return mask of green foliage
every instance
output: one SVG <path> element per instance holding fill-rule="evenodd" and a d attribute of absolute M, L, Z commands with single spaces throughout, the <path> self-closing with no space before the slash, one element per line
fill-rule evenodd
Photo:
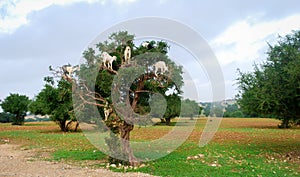
<path fill-rule="evenodd" d="M 280 37 L 277 44 L 273 46 L 269 45 L 267 61 L 260 65 L 254 65 L 254 71 L 250 73 L 242 73 L 241 71 L 238 79 L 239 89 L 239 102 L 244 112 L 251 115 L 256 114 L 263 116 L 267 116 L 272 115 L 283 121 L 281 127 L 286 128 L 290 127 L 289 123 L 300 119 L 300 45 L 300 31 L 296 31 L 292 34 L 284 37 Z"/>
<path fill-rule="evenodd" d="M 161 95 L 153 95 L 151 99 L 149 99 L 151 108 L 151 112 L 150 112 L 152 117 L 159 118 L 163 118 L 163 117 L 165 113 L 167 108 L 167 104 L 166 97 L 165 97 Z M 173 104 L 176 105 L 176 104 L 177 103 Z"/>
<path fill-rule="evenodd" d="M 181 98 L 179 95 L 175 94 L 169 94 L 171 95 L 161 96 L 161 98 L 150 100 L 151 108 L 151 116 L 156 118 L 160 118 L 162 121 L 162 123 L 167 123 L 165 124 L 170 125 L 170 120 L 179 116 L 180 115 L 181 107 Z"/>
<path fill-rule="evenodd" d="M 96 58 L 95 55 L 95 50 L 91 48 L 88 48 L 88 50 L 83 52 L 83 56 L 86 60 L 88 65 L 90 65 L 94 63 Z"/>
<path fill-rule="evenodd" d="M 231 113 L 230 112 L 229 117 L 241 118 L 245 117 L 245 116 L 242 111 L 235 111 Z"/>
<path fill-rule="evenodd" d="M 165 100 L 161 99 L 155 100 L 155 104 L 152 105 L 152 110 L 151 112 L 153 117 L 162 118 L 164 119 L 163 122 L 166 122 L 167 125 L 170 125 L 170 119 L 178 117 L 178 116 L 189 117 L 190 117 L 192 120 L 194 116 L 198 116 L 203 108 L 200 108 L 197 102 L 193 100 L 188 99 L 182 100 L 180 96 L 177 94 L 171 94 L 169 95 L 164 97 Z M 162 106 L 166 104 L 166 107 Z"/>
<path fill-rule="evenodd" d="M 12 122 L 14 115 L 10 114 L 11 113 L 1 112 L 0 115 L 0 123 L 5 123 Z"/>
<path fill-rule="evenodd" d="M 85 89 L 93 93 L 95 97 L 93 100 L 89 97 L 82 97 L 84 103 L 97 106 L 103 120 L 104 119 L 104 105 L 112 110 L 105 122 L 112 132 L 123 137 L 121 137 L 129 141 L 129 135 L 134 125 L 147 125 L 152 123 L 151 119 L 153 115 L 158 116 L 162 116 L 168 120 L 178 115 L 178 107 L 181 98 L 178 95 L 182 93 L 181 89 L 183 84 L 182 71 L 182 67 L 175 64 L 167 55 L 169 47 L 167 43 L 163 41 L 149 41 L 148 48 L 141 45 L 135 47 L 134 40 L 134 36 L 125 31 L 120 31 L 110 35 L 106 41 L 96 44 L 97 52 L 90 48 L 83 52 L 83 57 L 87 61 L 80 66 L 78 92 L 85 93 Z M 130 148 L 128 144 L 121 143 L 116 139 L 120 138 L 114 135 L 105 140 L 113 154 L 117 154 L 123 157 L 127 153 L 131 153 L 130 150 L 127 152 L 120 152 Z M 150 108 L 151 101 L 156 95 L 160 95 L 167 100 L 167 105 L 166 113 L 161 108 L 159 104 L 166 104 L 161 103 L 154 105 Z M 116 61 L 112 63 L 112 69 L 107 68 L 103 63 L 101 53 L 106 52 L 110 55 L 116 57 Z M 157 61 L 164 61 L 168 68 L 168 72 L 164 73 L 160 73 L 156 75 L 154 65 Z M 130 61 L 124 61 L 124 51 L 127 45 L 131 48 L 131 56 Z M 88 119 L 88 113 L 82 113 L 80 117 L 86 122 L 90 122 L 96 117 L 92 115 Z M 166 92 L 174 87 L 174 96 L 167 96 Z M 83 112 L 92 108 L 88 106 L 84 105 Z M 96 120 L 96 122 L 101 122 L 102 120 Z M 111 158 L 112 163 L 115 159 Z M 84 96 L 89 94 L 80 94 Z"/>
<path fill-rule="evenodd" d="M 245 117 L 244 113 L 241 110 L 237 104 L 236 103 L 231 105 L 230 104 L 226 106 L 225 110 L 226 110 L 223 117 L 230 117 L 241 118 Z"/>
<path fill-rule="evenodd" d="M 170 122 L 170 119 L 174 118 L 179 116 L 181 111 L 181 106 L 182 102 L 181 101 L 181 97 L 179 95 L 175 94 L 171 94 L 171 95 L 166 96 L 167 104 L 167 108 L 163 117 L 166 119 L 167 126 Z"/>
<path fill-rule="evenodd" d="M 113 95 L 116 99 L 125 100 L 129 97 L 131 106 L 133 106 L 134 111 L 140 115 L 145 115 L 151 111 L 149 104 L 152 96 L 157 93 L 163 95 L 168 100 L 176 96 L 166 97 L 166 91 L 174 86 L 177 94 L 182 93 L 181 88 L 183 84 L 182 71 L 182 67 L 177 65 L 166 56 L 169 47 L 165 41 L 148 41 L 150 47 L 146 48 L 141 45 L 136 47 L 134 44 L 134 35 L 129 34 L 127 31 L 120 31 L 109 36 L 107 41 L 96 44 L 97 52 L 90 48 L 83 52 L 83 56 L 86 60 L 86 62 L 80 66 L 80 79 L 84 81 L 85 86 L 99 94 L 106 101 L 98 101 L 99 104 L 107 104 L 104 102 L 112 103 L 111 93 L 114 88 L 113 81 L 117 84 L 119 91 L 114 91 Z M 113 71 L 108 70 L 106 67 L 100 67 L 103 66 L 101 56 L 94 53 L 100 53 L 102 52 L 107 52 L 112 56 L 116 56 L 117 60 L 113 62 Z M 165 75 L 155 76 L 153 65 L 158 61 L 164 61 L 167 65 L 170 72 Z M 130 46 L 132 55 L 130 64 L 123 64 L 124 50 L 126 46 Z M 167 107 L 174 111 L 168 111 L 164 117 L 172 118 L 178 115 L 178 111 L 175 110 L 170 103 Z M 102 107 L 99 107 L 100 114 L 104 115 Z M 139 121 L 139 124 L 143 124 L 148 121 Z M 157 109 L 153 109 L 151 113 L 155 114 Z M 96 78 L 96 80 L 92 80 L 91 78 Z M 128 95 L 126 92 L 130 89 Z M 123 104 L 119 102 L 119 106 Z"/>
<path fill-rule="evenodd" d="M 24 95 L 14 94 L 10 94 L 9 96 L 5 98 L 3 102 L 2 101 L 1 106 L 4 111 L 4 112 L 9 113 L 14 115 L 14 117 L 12 117 L 12 124 L 17 125 L 22 125 L 24 122 L 24 118 L 28 110 L 28 106 L 30 103 L 30 101 L 28 97 Z"/>
<path fill-rule="evenodd" d="M 211 103 L 207 103 L 209 102 L 205 103 L 201 103 L 203 107 L 204 114 L 206 117 L 209 116 L 211 107 Z"/>
<path fill-rule="evenodd" d="M 49 81 L 48 82 L 45 86 L 43 90 L 37 95 L 35 99 L 29 107 L 30 111 L 35 114 L 45 115 L 49 115 L 51 120 L 56 122 L 60 127 L 61 131 L 69 131 L 68 123 L 67 125 L 66 122 L 69 121 L 76 121 L 73 110 L 72 93 L 72 84 L 63 79 L 59 80 L 57 86 L 54 85 L 53 79 L 49 78 L 44 79 Z"/>
<path fill-rule="evenodd" d="M 214 116 L 219 117 L 223 117 L 225 107 L 222 104 L 222 102 L 209 102 L 207 103 L 201 103 L 204 107 L 204 112 L 205 116 L 209 116 L 214 117 Z"/>
<path fill-rule="evenodd" d="M 188 99 L 186 99 L 182 101 L 182 105 L 181 116 L 188 117 L 190 117 L 192 120 L 194 116 L 198 116 L 202 109 L 201 108 L 196 101 Z"/>

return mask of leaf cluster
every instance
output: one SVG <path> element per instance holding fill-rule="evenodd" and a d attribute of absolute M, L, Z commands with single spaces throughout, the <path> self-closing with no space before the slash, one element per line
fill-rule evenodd
<path fill-rule="evenodd" d="M 278 44 L 273 46 L 269 45 L 268 56 L 266 61 L 260 65 L 254 65 L 254 72 L 244 73 L 239 71 L 238 83 L 239 87 L 239 103 L 245 113 L 252 115 L 257 114 L 263 116 L 273 115 L 282 120 L 286 120 L 286 122 L 300 119 L 300 31 L 294 31 L 293 34 L 287 35 L 284 37 L 279 37 Z"/>

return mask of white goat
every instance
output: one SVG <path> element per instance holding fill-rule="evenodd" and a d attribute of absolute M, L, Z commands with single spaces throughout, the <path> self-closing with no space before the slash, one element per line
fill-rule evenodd
<path fill-rule="evenodd" d="M 128 63 L 130 61 L 131 55 L 131 48 L 128 46 L 126 46 L 124 53 L 124 59 L 125 61 L 123 62 Z"/>
<path fill-rule="evenodd" d="M 159 61 L 155 63 L 154 66 L 155 70 L 154 71 L 155 75 L 157 76 L 158 71 L 160 70 L 160 74 L 163 74 L 168 71 L 168 69 L 164 61 Z"/>
<path fill-rule="evenodd" d="M 142 45 L 143 47 L 147 48 L 150 43 L 148 42 L 143 42 Z"/>
<path fill-rule="evenodd" d="M 61 67 L 64 75 L 68 78 L 72 78 L 72 75 L 74 71 L 78 71 L 81 69 L 77 66 L 78 67 L 73 67 L 69 64 L 70 65 L 64 65 Z"/>
<path fill-rule="evenodd" d="M 105 66 L 110 69 L 113 70 L 112 65 L 113 61 L 116 61 L 117 57 L 115 56 L 110 56 L 107 52 L 103 52 L 101 55 L 101 56 L 103 59 L 104 66 Z"/>

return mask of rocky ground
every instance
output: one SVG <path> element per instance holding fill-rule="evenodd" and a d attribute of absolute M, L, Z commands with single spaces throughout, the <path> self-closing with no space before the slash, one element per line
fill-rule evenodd
<path fill-rule="evenodd" d="M 11 176 L 34 177 L 38 176 L 49 177 L 66 177 L 70 176 L 75 177 L 92 177 L 96 176 L 101 177 L 150 177 L 151 175 L 140 173 L 118 173 L 114 172 L 104 169 L 98 169 L 84 168 L 76 166 L 69 165 L 62 162 L 45 161 L 35 158 L 34 159 L 35 154 L 34 150 L 23 150 L 17 145 L 6 143 L 8 144 L 0 144 L 0 176 Z"/>

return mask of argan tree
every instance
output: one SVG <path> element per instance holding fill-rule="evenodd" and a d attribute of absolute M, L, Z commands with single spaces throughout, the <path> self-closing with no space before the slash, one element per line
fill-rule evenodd
<path fill-rule="evenodd" d="M 14 94 L 10 94 L 9 96 L 4 99 L 1 103 L 1 106 L 4 111 L 4 112 L 9 113 L 13 115 L 12 120 L 12 124 L 15 125 L 22 125 L 24 122 L 24 118 L 28 110 L 28 106 L 30 102 L 29 98 L 28 97 L 24 95 Z"/>
<path fill-rule="evenodd" d="M 202 108 L 200 107 L 196 101 L 188 99 L 186 99 L 182 101 L 182 111 L 181 115 L 184 116 L 190 117 L 190 119 L 194 119 L 192 118 L 196 115 L 202 114 L 201 113 Z"/>
<path fill-rule="evenodd" d="M 247 114 L 252 115 L 271 116 L 279 119 L 283 122 L 279 127 L 288 128 L 292 122 L 293 123 L 299 122 L 300 118 L 300 31 L 296 31 L 291 34 L 287 35 L 284 37 L 279 37 L 278 43 L 273 46 L 269 45 L 268 56 L 266 61 L 260 65 L 254 65 L 254 72 L 244 73 L 240 72 L 240 76 L 238 77 L 239 91 L 239 104 L 244 112 Z"/>
<path fill-rule="evenodd" d="M 30 112 L 36 114 L 45 115 L 49 115 L 51 120 L 57 123 L 62 131 L 66 132 L 71 130 L 71 126 L 74 121 L 76 123 L 75 128 L 75 132 L 77 130 L 78 124 L 74 114 L 72 98 L 72 84 L 68 81 L 62 78 L 61 78 L 56 82 L 53 77 L 46 77 L 45 79 L 46 83 L 44 87 L 41 92 L 37 95 L 29 107 Z"/>
<path fill-rule="evenodd" d="M 182 68 L 174 63 L 167 55 L 169 47 L 165 41 L 147 41 L 148 46 L 142 45 L 136 46 L 134 42 L 134 35 L 128 34 L 128 32 L 121 31 L 113 34 L 109 37 L 107 41 L 100 42 L 93 47 L 86 50 L 83 54 L 85 62 L 80 65 L 80 73 L 76 81 L 76 88 L 74 92 L 77 99 L 77 105 L 83 112 L 90 105 L 96 106 L 102 118 L 100 121 L 104 121 L 107 126 L 115 135 L 119 135 L 119 142 L 114 135 L 107 143 L 109 147 L 112 151 L 120 150 L 120 156 L 132 165 L 138 164 L 138 160 L 134 155 L 130 146 L 130 133 L 133 129 L 135 125 L 144 125 L 151 124 L 153 109 L 158 107 L 150 104 L 164 100 L 168 100 L 167 91 L 175 87 L 174 94 L 182 94 L 181 88 L 183 84 L 182 72 Z M 108 54 L 117 58 L 113 63 L 112 69 L 109 69 L 102 61 L 101 53 L 107 52 Z M 169 71 L 155 70 L 154 64 L 162 60 L 166 65 Z M 131 48 L 131 57 L 130 61 L 124 61 L 124 51 L 127 45 Z M 160 116 L 163 116 L 166 109 L 166 103 L 158 109 L 162 109 Z M 106 120 L 103 112 L 109 108 L 111 112 Z M 111 162 L 116 162 L 111 157 Z M 84 121 L 88 121 L 84 115 Z M 81 113 L 87 115 L 90 113 Z"/>
<path fill-rule="evenodd" d="M 151 115 L 156 118 L 160 118 L 161 119 L 161 123 L 165 123 L 166 125 L 170 125 L 171 123 L 171 119 L 175 118 L 179 116 L 181 112 L 181 97 L 177 94 L 174 93 L 166 96 L 165 95 L 165 99 L 158 99 L 150 100 L 151 108 Z M 164 109 L 163 110 L 162 105 L 166 105 L 166 108 Z"/>

